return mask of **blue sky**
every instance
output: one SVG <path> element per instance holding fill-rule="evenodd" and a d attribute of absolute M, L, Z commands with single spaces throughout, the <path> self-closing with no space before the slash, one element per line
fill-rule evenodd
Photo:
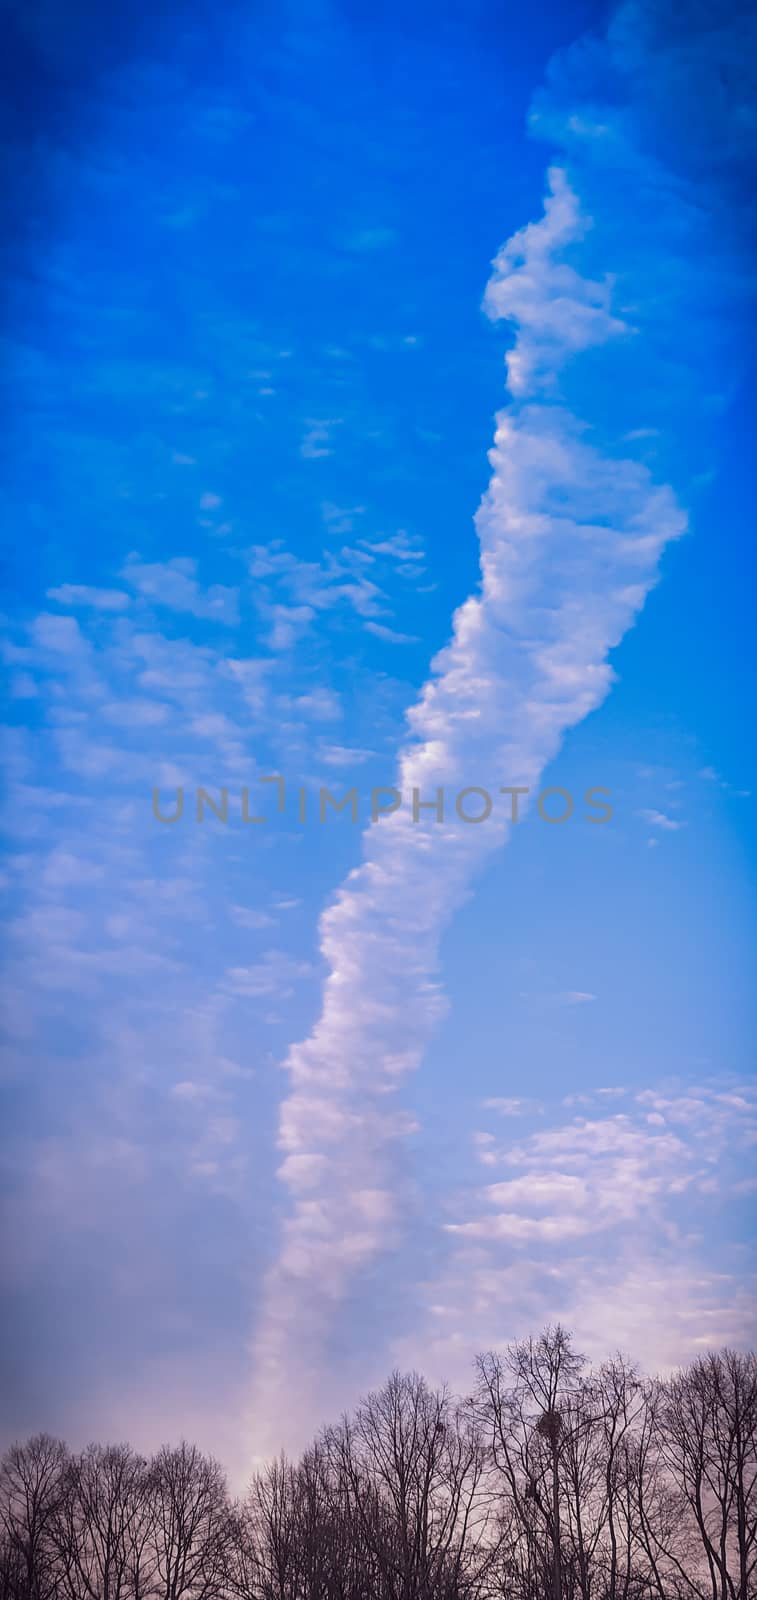
<path fill-rule="evenodd" d="M 299 5 L 147 13 L 128 42 L 87 7 L 17 12 L 5 152 L 11 177 L 6 236 L 4 498 L 8 536 L 5 1068 L 6 1436 L 46 1427 L 72 1438 L 196 1436 L 238 1473 L 279 1442 L 293 1447 L 397 1361 L 464 1385 L 474 1350 L 561 1316 L 592 1355 L 620 1345 L 652 1367 L 674 1365 L 708 1342 L 749 1340 L 754 921 L 752 527 L 749 179 L 756 145 L 747 78 L 749 16 L 734 6 L 683 16 L 660 7 L 385 7 Z M 576 816 L 559 829 L 528 813 L 508 829 L 502 800 L 482 827 L 410 822 L 409 791 L 556 784 L 577 795 Z M 315 818 L 320 786 L 360 790 L 360 820 Z M 398 782 L 408 802 L 374 829 L 368 821 L 370 788 Z M 230 822 L 193 820 L 196 785 L 230 792 Z M 613 820 L 592 828 L 580 797 L 595 784 L 612 791 Z M 168 805 L 181 784 L 187 811 L 170 829 L 153 819 L 151 789 Z M 270 820 L 243 827 L 238 798 L 245 784 Z M 279 772 L 288 784 L 284 815 L 259 778 Z"/>

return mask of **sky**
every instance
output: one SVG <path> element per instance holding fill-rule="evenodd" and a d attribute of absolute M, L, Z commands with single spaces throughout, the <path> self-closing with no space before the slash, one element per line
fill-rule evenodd
<path fill-rule="evenodd" d="M 736 3 L 556 5 L 308 3 L 136 8 L 129 34 L 88 0 L 9 8 L 3 146 L 3 493 L 6 535 L 2 1193 L 3 1197 L 2 1443 L 42 1428 L 78 1443 L 127 1437 L 144 1451 L 186 1435 L 220 1457 L 236 1481 L 281 1444 L 292 1451 L 397 1364 L 466 1390 L 475 1353 L 561 1319 L 592 1358 L 622 1348 L 653 1372 L 753 1337 L 755 794 L 751 419 L 754 405 L 754 12 Z"/>

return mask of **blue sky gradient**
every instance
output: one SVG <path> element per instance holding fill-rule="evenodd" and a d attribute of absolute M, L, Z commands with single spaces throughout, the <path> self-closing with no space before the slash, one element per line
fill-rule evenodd
<path fill-rule="evenodd" d="M 562 1316 L 592 1355 L 622 1345 L 654 1368 L 750 1335 L 754 1003 L 753 470 L 751 466 L 754 124 L 747 10 L 591 6 L 382 8 L 296 4 L 286 7 L 165 8 L 142 19 L 129 40 L 89 8 L 40 7 L 13 13 L 6 228 L 4 498 L 12 598 L 8 605 L 4 1134 L 6 1438 L 43 1426 L 68 1436 L 197 1437 L 239 1473 L 278 1442 L 293 1446 L 397 1361 L 464 1385 L 475 1349 Z M 425 783 L 610 788 L 612 823 L 550 827 L 530 809 L 515 829 L 366 824 L 370 786 L 393 784 L 399 759 Z M 314 820 L 320 785 L 360 789 L 360 819 Z M 230 823 L 192 820 L 196 785 L 232 793 Z M 183 820 L 166 829 L 150 813 L 154 785 L 168 804 L 180 784 L 189 796 Z M 246 783 L 270 821 L 244 828 L 235 800 Z M 288 781 L 285 815 L 258 779 L 278 772 Z"/>

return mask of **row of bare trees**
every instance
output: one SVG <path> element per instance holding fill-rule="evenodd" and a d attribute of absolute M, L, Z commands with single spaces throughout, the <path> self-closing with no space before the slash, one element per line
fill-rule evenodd
<path fill-rule="evenodd" d="M 0 1468 L 0 1600 L 496 1600 L 757 1600 L 757 1357 L 728 1351 L 706 1355 L 668 1381 L 645 1379 L 622 1357 L 590 1370 L 560 1327 L 477 1359 L 475 1388 L 465 1400 L 431 1388 L 419 1376 L 395 1374 L 351 1415 L 324 1431 L 297 1464 L 280 1457 L 254 1479 L 244 1499 L 232 1500 L 219 1465 L 186 1443 L 145 1460 L 127 1446 L 92 1446 L 77 1455 L 45 1435 L 8 1450 Z"/>

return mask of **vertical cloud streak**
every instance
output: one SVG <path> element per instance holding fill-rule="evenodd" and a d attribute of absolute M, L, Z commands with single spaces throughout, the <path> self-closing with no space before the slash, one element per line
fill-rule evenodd
<path fill-rule="evenodd" d="M 453 793 L 466 785 L 536 784 L 567 732 L 603 701 L 614 677 L 607 657 L 632 623 L 657 575 L 660 553 L 686 523 L 670 488 L 656 484 L 645 465 L 598 449 L 557 392 L 557 374 L 573 355 L 633 337 L 621 316 L 611 310 L 611 285 L 581 273 L 574 261 L 589 224 L 564 170 L 551 169 L 544 216 L 511 239 L 497 258 L 485 298 L 488 314 L 512 322 L 516 337 L 508 358 L 509 407 L 497 417 L 490 483 L 476 518 L 481 568 L 480 588 L 455 613 L 451 642 L 432 663 L 432 673 L 408 716 L 409 735 L 399 757 L 396 786 L 406 798 L 415 787 L 429 801 L 439 786 Z M 507 824 L 463 825 L 459 820 L 414 822 L 408 805 L 366 830 L 362 858 L 320 920 L 320 942 L 328 967 L 321 1014 L 309 1037 L 291 1049 L 286 1065 L 291 1083 L 280 1114 L 281 1178 L 292 1198 L 277 1259 L 268 1276 L 264 1314 L 257 1332 L 252 1420 L 255 1447 L 263 1453 L 281 1441 L 282 1416 L 290 1417 L 299 1443 L 323 1406 L 323 1375 L 332 1321 L 355 1276 L 399 1238 L 398 1197 L 392 1186 L 393 1151 L 407 1126 L 393 1099 L 403 1076 L 417 1066 L 444 1006 L 437 975 L 440 936 L 487 856 L 505 841 Z"/>

